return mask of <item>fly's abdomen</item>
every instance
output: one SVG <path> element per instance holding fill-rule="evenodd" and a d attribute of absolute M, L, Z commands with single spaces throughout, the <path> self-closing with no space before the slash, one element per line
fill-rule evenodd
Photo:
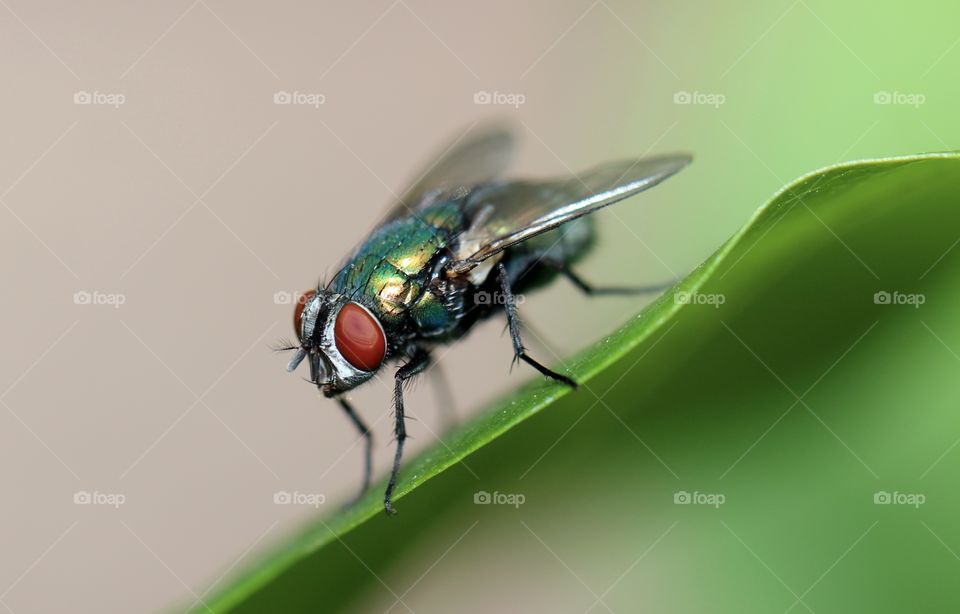
<path fill-rule="evenodd" d="M 594 242 L 595 237 L 593 220 L 587 216 L 572 221 L 555 229 L 532 238 L 507 250 L 504 262 L 511 280 L 516 284 L 519 291 L 527 291 L 551 281 L 556 275 L 556 265 L 563 266 L 571 264 L 588 253 Z"/>
<path fill-rule="evenodd" d="M 570 222 L 551 231 L 541 234 L 516 247 L 520 250 L 536 253 L 541 259 L 564 263 L 570 263 L 585 255 L 593 243 L 594 233 L 593 218 L 585 217 Z"/>

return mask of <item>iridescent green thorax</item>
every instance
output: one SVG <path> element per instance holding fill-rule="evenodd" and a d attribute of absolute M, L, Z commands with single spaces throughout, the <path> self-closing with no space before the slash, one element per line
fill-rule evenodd
<path fill-rule="evenodd" d="M 386 329 L 397 329 L 411 317 L 420 333 L 428 335 L 435 334 L 452 325 L 439 299 L 428 288 L 436 261 L 455 240 L 464 225 L 463 215 L 459 203 L 444 201 L 417 210 L 417 215 L 398 219 L 378 229 L 358 248 L 329 285 L 330 289 L 364 304 L 378 316 Z"/>

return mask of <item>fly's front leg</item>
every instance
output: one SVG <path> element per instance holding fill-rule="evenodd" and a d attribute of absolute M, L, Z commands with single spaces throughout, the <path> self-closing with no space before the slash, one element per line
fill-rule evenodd
<path fill-rule="evenodd" d="M 384 510 L 389 515 L 397 514 L 392 504 L 392 496 L 398 477 L 404 444 L 407 437 L 404 416 L 403 387 L 406 381 L 425 370 L 430 365 L 430 354 L 425 350 L 418 348 L 409 361 L 398 369 L 395 375 L 395 394 L 394 398 L 395 414 L 395 425 L 396 447 L 393 465 L 387 487 L 384 494 Z"/>
<path fill-rule="evenodd" d="M 625 287 L 618 287 L 614 286 L 606 287 L 597 287 L 591 284 L 578 275 L 570 268 L 568 264 L 555 261 L 543 260 L 544 265 L 554 269 L 565 277 L 579 289 L 586 294 L 591 296 L 604 295 L 626 295 L 658 293 L 674 285 L 677 281 L 673 281 L 647 286 Z"/>
<path fill-rule="evenodd" d="M 372 433 L 356 412 L 352 406 L 344 397 L 340 396 L 336 400 L 364 439 L 364 453 L 365 457 L 363 481 L 360 491 L 347 505 L 351 505 L 365 493 L 370 484 L 372 469 Z"/>
<path fill-rule="evenodd" d="M 502 262 L 497 265 L 498 276 L 504 300 L 504 307 L 508 321 L 508 325 L 515 353 L 515 360 L 522 360 L 533 367 L 543 375 L 576 389 L 577 385 L 570 377 L 558 373 L 546 367 L 528 355 L 521 339 L 519 328 L 519 319 L 514 298 L 505 266 Z"/>

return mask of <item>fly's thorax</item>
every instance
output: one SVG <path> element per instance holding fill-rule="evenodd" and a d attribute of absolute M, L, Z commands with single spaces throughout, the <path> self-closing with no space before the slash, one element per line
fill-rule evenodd
<path fill-rule="evenodd" d="M 370 271 L 367 281 L 364 285 L 361 293 L 366 301 L 377 313 L 384 325 L 390 328 L 401 326 L 405 320 L 408 309 L 422 289 L 421 277 L 417 275 L 411 275 L 400 269 L 390 262 L 384 261 Z"/>
<path fill-rule="evenodd" d="M 461 229 L 462 215 L 458 206 L 452 202 L 441 202 L 418 211 L 418 215 L 396 220 L 372 233 L 358 248 L 331 283 L 332 290 L 346 295 L 355 296 L 376 313 L 385 328 L 395 330 L 409 324 L 409 314 L 412 307 L 421 297 L 444 256 L 449 253 L 449 244 Z"/>
<path fill-rule="evenodd" d="M 464 280 L 446 280 L 438 277 L 432 281 L 429 287 L 422 293 L 417 301 L 411 307 L 410 314 L 416 327 L 418 338 L 434 340 L 449 337 L 461 326 L 463 317 L 467 310 L 466 299 L 467 293 L 472 286 Z"/>

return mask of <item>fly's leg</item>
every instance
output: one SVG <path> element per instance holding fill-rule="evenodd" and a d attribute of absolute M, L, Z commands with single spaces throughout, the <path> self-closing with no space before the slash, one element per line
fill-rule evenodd
<path fill-rule="evenodd" d="M 392 504 L 392 496 L 398 477 L 404 444 L 407 437 L 404 416 L 403 387 L 406 381 L 425 370 L 430 365 L 430 356 L 428 352 L 418 348 L 409 361 L 398 369 L 395 375 L 395 397 L 394 395 L 396 449 L 390 477 L 384 495 L 384 510 L 389 515 L 397 514 Z"/>
<path fill-rule="evenodd" d="M 655 293 L 660 292 L 674 285 L 675 281 L 672 281 L 654 285 L 631 287 L 596 287 L 586 281 L 578 275 L 565 263 L 554 261 L 542 261 L 545 265 L 555 270 L 564 276 L 579 289 L 586 294 L 591 296 L 606 295 L 626 295 Z"/>
<path fill-rule="evenodd" d="M 357 501 L 366 491 L 370 485 L 372 470 L 372 433 L 356 412 L 352 406 L 345 398 L 341 396 L 336 398 L 341 407 L 364 439 L 364 454 L 365 458 L 363 480 L 360 492 L 347 505 L 351 505 Z"/>
<path fill-rule="evenodd" d="M 515 360 L 522 360 L 547 377 L 576 389 L 577 385 L 570 377 L 558 373 L 546 367 L 528 355 L 522 341 L 520 334 L 520 325 L 514 296 L 511 289 L 505 266 L 502 262 L 497 264 L 498 277 L 504 301 L 504 308 L 506 313 L 510 334 L 514 349 Z"/>

